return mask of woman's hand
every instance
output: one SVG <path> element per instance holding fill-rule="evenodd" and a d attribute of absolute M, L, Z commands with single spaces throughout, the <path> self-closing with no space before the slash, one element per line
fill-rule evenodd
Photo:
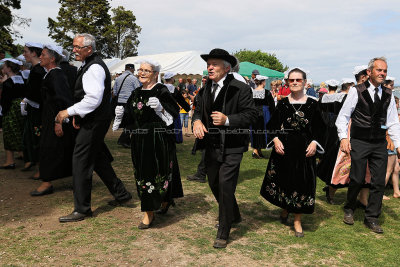
<path fill-rule="evenodd" d="M 62 137 L 63 135 L 62 124 L 61 124 L 57 122 L 55 124 L 55 133 L 58 137 Z"/>
<path fill-rule="evenodd" d="M 317 144 L 315 142 L 311 142 L 307 148 L 306 151 L 306 157 L 310 157 L 314 156 L 316 152 Z"/>
<path fill-rule="evenodd" d="M 279 137 L 275 137 L 273 140 L 276 152 L 281 155 L 284 155 L 284 147 L 282 143 L 278 138 Z"/>

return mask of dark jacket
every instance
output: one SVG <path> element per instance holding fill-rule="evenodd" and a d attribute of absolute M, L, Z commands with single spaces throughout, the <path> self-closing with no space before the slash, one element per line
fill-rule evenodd
<path fill-rule="evenodd" d="M 205 87 L 200 90 L 196 97 L 196 106 L 193 117 L 193 121 L 197 120 L 201 120 L 209 132 L 205 134 L 203 139 L 196 139 L 196 149 L 203 149 L 209 146 L 220 149 L 221 157 L 221 161 L 224 154 L 238 153 L 242 153 L 248 150 L 249 138 L 249 127 L 257 118 L 257 112 L 252 95 L 252 90 L 248 85 L 235 79 L 232 74 L 228 74 L 224 82 L 225 83 L 214 102 L 211 98 L 211 91 L 212 81 L 208 80 Z M 212 124 L 212 120 L 210 116 L 213 111 L 219 111 L 228 116 L 229 122 L 229 126 L 216 126 Z"/>
<path fill-rule="evenodd" d="M 77 67 L 69 64 L 68 62 L 64 61 L 62 62 L 61 62 L 59 66 L 63 71 L 67 78 L 70 90 L 73 96 L 74 96 L 74 92 L 75 82 L 77 78 L 77 71 L 78 71 Z"/>

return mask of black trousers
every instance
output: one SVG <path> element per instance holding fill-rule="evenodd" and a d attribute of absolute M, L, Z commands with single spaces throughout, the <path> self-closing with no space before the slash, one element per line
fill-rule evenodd
<path fill-rule="evenodd" d="M 350 181 L 347 196 L 347 202 L 345 206 L 345 209 L 355 210 L 357 197 L 365 181 L 366 168 L 368 163 L 371 175 L 371 182 L 368 203 L 365 212 L 365 219 L 369 221 L 377 221 L 381 212 L 382 202 L 382 198 L 384 193 L 387 162 L 388 156 L 386 147 L 388 143 L 384 140 L 377 142 L 370 142 L 352 138 L 351 141 L 351 168 L 349 177 Z"/>
<path fill-rule="evenodd" d="M 205 178 L 207 173 L 206 174 L 205 157 L 205 150 L 201 150 L 202 155 L 201 156 L 201 160 L 199 164 L 198 165 L 197 171 L 195 175 L 198 177 L 203 178 Z"/>
<path fill-rule="evenodd" d="M 105 136 L 108 130 L 110 124 L 110 120 L 105 120 L 103 121 L 93 121 L 82 124 L 77 134 L 73 155 L 73 183 L 75 211 L 82 213 L 88 213 L 91 209 L 91 200 L 92 178 L 93 170 L 97 173 L 115 199 L 120 200 L 126 199 L 131 197 L 131 194 L 128 192 L 120 179 L 118 179 L 111 165 L 112 157 L 104 141 Z"/>
<path fill-rule="evenodd" d="M 224 156 L 224 161 L 219 163 L 217 159 L 220 151 L 221 150 L 212 148 L 207 148 L 205 152 L 205 163 L 209 185 L 219 205 L 219 226 L 217 234 L 217 238 L 228 239 L 231 227 L 233 221 L 238 220 L 240 216 L 239 208 L 235 196 L 235 192 L 239 174 L 240 165 L 243 155 L 242 153 L 232 154 L 228 154 Z"/>

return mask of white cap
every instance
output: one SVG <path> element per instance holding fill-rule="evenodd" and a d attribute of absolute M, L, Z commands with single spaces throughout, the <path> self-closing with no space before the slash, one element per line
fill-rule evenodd
<path fill-rule="evenodd" d="M 260 75 L 256 75 L 255 80 L 262 81 L 262 80 L 266 80 L 269 78 L 266 76 Z"/>
<path fill-rule="evenodd" d="M 342 85 L 345 84 L 352 83 L 356 84 L 355 80 L 353 79 L 355 78 L 344 78 L 342 79 L 340 84 Z"/>
<path fill-rule="evenodd" d="M 25 61 L 25 57 L 21 54 L 22 55 L 19 55 L 16 59 L 23 62 Z"/>
<path fill-rule="evenodd" d="M 43 44 L 39 43 L 32 42 L 29 42 L 25 43 L 25 46 L 28 47 L 34 47 L 38 48 L 43 49 Z"/>
<path fill-rule="evenodd" d="M 138 64 L 143 64 L 145 63 L 150 64 L 154 66 L 154 71 L 159 72 L 161 70 L 161 66 L 157 61 L 150 59 L 142 59 L 144 60 L 140 60 L 133 63 Z"/>
<path fill-rule="evenodd" d="M 63 48 L 60 46 L 59 46 L 52 44 L 47 44 L 42 48 L 46 48 L 55 52 L 61 56 L 62 57 L 64 57 L 63 52 Z"/>
<path fill-rule="evenodd" d="M 362 66 L 358 66 L 354 67 L 353 75 L 357 75 L 358 74 L 362 71 L 367 69 L 368 67 L 368 65 L 360 65 Z"/>
<path fill-rule="evenodd" d="M 288 76 L 289 70 L 288 70 L 284 72 L 284 79 L 288 79 Z M 282 79 L 282 81 L 283 81 L 283 80 Z"/>
<path fill-rule="evenodd" d="M 307 84 L 313 85 L 313 80 L 311 79 L 307 79 Z"/>
<path fill-rule="evenodd" d="M 329 86 L 333 87 L 337 87 L 339 85 L 339 81 L 333 79 L 325 81 L 325 83 Z"/>
<path fill-rule="evenodd" d="M 385 80 L 386 80 L 389 81 L 387 80 L 394 81 L 395 81 L 396 78 L 394 77 L 388 76 L 387 75 Z"/>
<path fill-rule="evenodd" d="M 20 61 L 16 59 L 12 58 L 5 58 L 0 61 L 1 62 L 9 61 L 21 66 L 24 64 Z"/>
<path fill-rule="evenodd" d="M 166 72 L 164 75 L 164 79 L 170 79 L 176 75 L 176 73 L 172 72 Z"/>

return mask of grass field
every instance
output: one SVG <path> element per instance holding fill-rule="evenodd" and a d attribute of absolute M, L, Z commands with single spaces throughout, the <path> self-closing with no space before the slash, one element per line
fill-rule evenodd
<path fill-rule="evenodd" d="M 327 204 L 322 189 L 323 184 L 318 179 L 316 209 L 315 214 L 303 216 L 304 239 L 294 237 L 292 215 L 288 227 L 279 223 L 279 209 L 260 197 L 259 192 L 268 159 L 253 160 L 250 152 L 245 153 L 241 166 L 239 182 L 237 188 L 237 196 L 243 220 L 237 227 L 232 229 L 230 241 L 226 250 L 215 250 L 212 246 L 216 233 L 217 206 L 208 185 L 187 181 L 186 176 L 195 172 L 201 155 L 190 155 L 193 138 L 185 139 L 184 143 L 177 146 L 178 156 L 185 196 L 176 200 L 177 205 L 164 216 L 157 216 L 154 227 L 144 231 L 138 230 L 137 226 L 142 217 L 134 183 L 129 149 L 120 148 L 116 144 L 118 134 L 109 132 L 107 142 L 115 158 L 113 165 L 118 175 L 134 195 L 134 202 L 126 207 L 110 207 L 106 201 L 113 199 L 98 177 L 94 175 L 92 198 L 93 217 L 78 223 L 60 224 L 57 218 L 71 212 L 73 208 L 71 177 L 53 182 L 56 189 L 54 194 L 37 198 L 30 197 L 28 193 L 41 183 L 26 178 L 33 173 L 24 173 L 17 170 L 0 170 L 0 266 L 178 266 L 398 266 L 400 241 L 400 226 L 399 222 L 400 200 L 392 198 L 384 203 L 380 221 L 385 231 L 384 235 L 376 235 L 363 226 L 363 210 L 357 210 L 355 214 L 355 225 L 349 226 L 342 222 L 346 189 L 338 190 L 334 205 Z M 4 161 L 4 152 L 0 153 L 0 161 Z M 387 190 L 386 195 L 392 194 L 392 190 Z M 18 162 L 18 168 L 22 168 L 22 163 Z"/>

